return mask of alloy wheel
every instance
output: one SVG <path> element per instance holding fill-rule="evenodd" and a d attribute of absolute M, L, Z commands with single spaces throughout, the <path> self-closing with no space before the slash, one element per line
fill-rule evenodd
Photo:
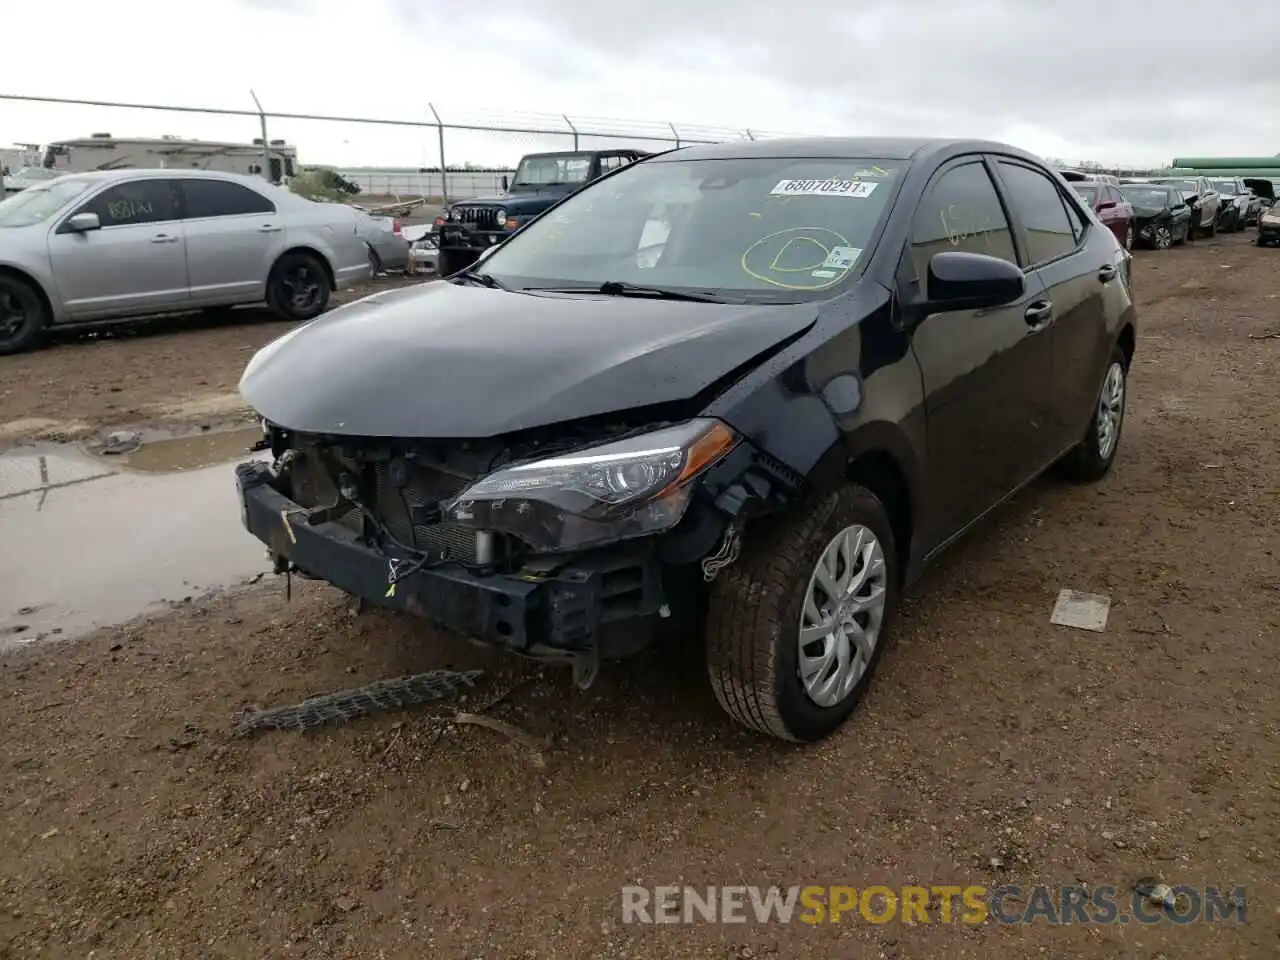
<path fill-rule="evenodd" d="M 26 308 L 15 293 L 9 290 L 0 290 L 0 341 L 9 340 L 15 338 L 19 335 L 30 320 Z"/>
<path fill-rule="evenodd" d="M 1134 229 L 1131 222 L 1127 227 L 1124 245 L 1126 250 L 1132 250 L 1134 239 Z"/>
<path fill-rule="evenodd" d="M 1118 439 L 1124 411 L 1125 389 L 1125 372 L 1123 366 L 1117 361 L 1113 361 L 1108 370 L 1099 397 L 1097 413 L 1097 434 L 1098 454 L 1101 460 L 1106 461 L 1113 455 Z"/>
<path fill-rule="evenodd" d="M 321 296 L 320 280 L 312 268 L 304 264 L 300 264 L 281 278 L 281 283 L 288 302 L 292 309 L 300 312 L 312 309 L 320 302 Z"/>
<path fill-rule="evenodd" d="M 870 528 L 855 524 L 840 531 L 825 547 L 808 581 L 799 626 L 798 673 L 806 694 L 818 707 L 835 707 L 852 692 L 865 673 L 875 651 L 883 623 L 887 600 L 887 568 L 883 548 Z"/>
<path fill-rule="evenodd" d="M 1155 232 L 1155 246 L 1159 249 L 1167 249 L 1172 246 L 1173 239 L 1172 232 L 1168 226 L 1159 226 Z"/>

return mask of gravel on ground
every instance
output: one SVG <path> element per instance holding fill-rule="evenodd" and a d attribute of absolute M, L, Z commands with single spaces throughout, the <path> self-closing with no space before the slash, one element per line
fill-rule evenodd
<path fill-rule="evenodd" d="M 35 644 L 0 657 L 0 958 L 682 958 L 1000 958 L 1249 960 L 1280 957 L 1280 441 L 1280 251 L 1252 248 L 1248 233 L 1135 256 L 1134 277 L 1142 315 L 1127 421 L 1116 470 L 1096 487 L 1040 480 L 951 550 L 908 599 L 876 681 L 850 725 L 826 743 L 802 750 L 745 734 L 721 714 L 708 687 L 696 641 L 605 669 L 594 688 L 578 692 L 565 672 L 507 660 L 398 615 L 354 614 L 331 587 L 270 579 L 178 605 L 170 612 L 71 642 Z M 1247 890 L 1247 924 L 975 925 L 932 923 L 723 924 L 623 925 L 622 885 L 1114 885 L 1124 897 L 1141 880 Z M 233 389 L 248 354 L 287 325 L 228 321 L 194 330 L 179 326 L 98 340 L 69 339 L 43 351 L 0 361 L 5 417 L 82 422 L 87 430 L 174 417 Z M 482 667 L 490 674 L 461 705 L 400 711 L 306 734 L 232 735 L 232 713 L 246 705 L 274 705 L 437 666 Z M 1114 604 L 1104 633 L 1077 632 L 1048 623 L 1060 588 L 1108 594 Z M 455 719 L 455 709 L 488 714 L 528 733 L 539 747 Z"/>

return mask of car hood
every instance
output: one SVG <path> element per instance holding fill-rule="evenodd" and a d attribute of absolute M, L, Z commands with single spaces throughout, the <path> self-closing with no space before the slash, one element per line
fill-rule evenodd
<path fill-rule="evenodd" d="M 1274 187 L 1270 180 L 1258 178 L 1244 178 L 1245 185 L 1257 195 L 1265 199 L 1275 199 L 1275 194 Z"/>
<path fill-rule="evenodd" d="M 1167 208 L 1144 206 L 1133 206 L 1134 216 L 1139 219 L 1153 219 L 1172 212 Z"/>
<path fill-rule="evenodd" d="M 645 406 L 691 399 L 729 373 L 811 326 L 817 315 L 817 305 L 747 305 L 709 304 L 591 295 L 528 295 L 440 281 L 365 298 L 321 316 L 266 346 L 252 358 L 240 381 L 240 393 L 259 415 L 278 425 L 301 432 L 376 437 L 433 438 L 481 438 Z"/>
<path fill-rule="evenodd" d="M 540 188 L 501 193 L 459 200 L 455 202 L 454 206 L 510 206 L 533 200 L 544 202 L 549 199 L 557 199 L 572 191 L 569 186 Z"/>

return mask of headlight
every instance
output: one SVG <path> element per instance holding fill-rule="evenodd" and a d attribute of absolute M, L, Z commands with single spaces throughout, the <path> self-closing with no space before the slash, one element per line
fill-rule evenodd
<path fill-rule="evenodd" d="M 549 458 L 504 468 L 478 481 L 443 507 L 446 518 L 469 526 L 508 533 L 540 552 L 562 551 L 656 533 L 671 528 L 682 519 L 692 496 L 693 481 L 730 451 L 740 438 L 731 428 L 714 419 L 696 419 L 683 424 Z"/>
<path fill-rule="evenodd" d="M 496 220 L 497 224 L 500 228 L 504 228 L 506 226 L 507 216 L 505 209 L 498 209 L 496 212 Z"/>

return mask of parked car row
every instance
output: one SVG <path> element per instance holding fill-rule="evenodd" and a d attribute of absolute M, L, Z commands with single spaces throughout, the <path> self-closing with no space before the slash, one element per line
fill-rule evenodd
<path fill-rule="evenodd" d="M 368 240 L 384 230 L 365 215 L 342 204 L 313 202 L 257 177 L 192 169 L 131 169 L 70 174 L 33 185 L 0 201 L 0 356 L 32 347 L 49 327 L 264 302 L 279 316 L 306 321 L 325 311 L 332 292 L 369 278 L 373 264 Z"/>
<path fill-rule="evenodd" d="M 1219 231 L 1232 233 L 1257 225 L 1261 229 L 1275 199 L 1275 189 L 1271 181 L 1248 178 L 1191 176 L 1162 178 L 1121 178 L 1109 175 L 1062 171 L 1063 176 L 1092 208 L 1099 220 L 1110 229 L 1128 250 L 1137 245 L 1159 250 L 1204 236 L 1212 237 Z M 1268 237 L 1259 234 L 1258 245 L 1263 246 L 1271 242 L 1272 230 L 1280 226 L 1275 217 L 1268 217 Z"/>

